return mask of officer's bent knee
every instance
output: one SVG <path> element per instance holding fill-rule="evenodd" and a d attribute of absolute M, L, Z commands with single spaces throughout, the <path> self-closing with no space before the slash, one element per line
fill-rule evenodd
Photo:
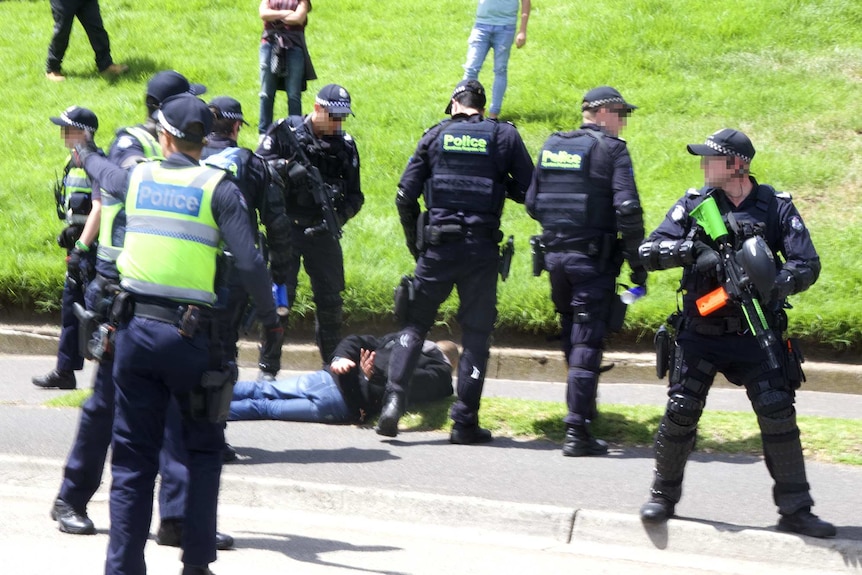
<path fill-rule="evenodd" d="M 666 416 L 673 422 L 681 426 L 689 426 L 694 425 L 699 421 L 704 405 L 702 401 L 694 397 L 680 393 L 674 393 L 668 400 Z"/>

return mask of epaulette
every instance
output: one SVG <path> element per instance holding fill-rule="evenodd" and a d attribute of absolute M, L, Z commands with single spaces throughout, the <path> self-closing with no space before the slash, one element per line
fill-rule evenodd
<path fill-rule="evenodd" d="M 700 197 L 702 194 L 701 190 L 693 187 L 688 189 L 685 193 L 686 196 L 691 197 Z"/>
<path fill-rule="evenodd" d="M 353 140 L 352 136 L 348 133 L 344 132 L 343 134 L 343 138 L 344 140 L 349 142 L 353 142 Z"/>
<path fill-rule="evenodd" d="M 792 195 L 788 192 L 783 192 L 785 191 L 780 192 L 776 191 L 775 194 L 776 198 L 777 198 L 788 201 L 792 201 Z"/>

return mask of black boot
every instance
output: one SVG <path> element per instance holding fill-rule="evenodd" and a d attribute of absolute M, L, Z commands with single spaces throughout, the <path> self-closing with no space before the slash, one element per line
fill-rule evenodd
<path fill-rule="evenodd" d="M 493 438 L 491 432 L 487 429 L 481 428 L 478 424 L 472 425 L 463 425 L 458 423 L 454 423 L 450 435 L 450 443 L 456 444 L 466 445 L 491 442 Z"/>
<path fill-rule="evenodd" d="M 61 370 L 55 369 L 45 375 L 32 378 L 32 383 L 38 387 L 49 389 L 54 388 L 66 390 L 71 390 L 76 389 L 76 380 L 74 371 L 70 370 Z"/>
<path fill-rule="evenodd" d="M 155 539 L 157 544 L 162 546 L 179 547 L 181 546 L 183 527 L 183 521 L 180 519 L 171 518 L 161 520 Z M 224 533 L 216 532 L 216 546 L 218 550 L 226 550 L 232 548 L 234 544 L 234 540 L 232 536 Z"/>
<path fill-rule="evenodd" d="M 824 538 L 836 536 L 836 529 L 834 525 L 821 519 L 810 511 L 810 507 L 805 507 L 789 515 L 782 515 L 779 520 L 777 527 L 778 531 L 797 533 L 813 537 Z"/>
<path fill-rule="evenodd" d="M 216 575 L 209 569 L 208 565 L 194 565 L 184 564 L 183 571 L 182 569 L 181 575 Z"/>
<path fill-rule="evenodd" d="M 607 454 L 608 450 L 608 445 L 605 441 L 597 439 L 592 436 L 586 425 L 567 425 L 566 435 L 562 451 L 565 456 L 573 457 L 603 455 Z"/>
<path fill-rule="evenodd" d="M 398 433 L 398 423 L 403 411 L 403 398 L 399 393 L 389 392 L 384 399 L 384 404 L 375 429 L 377 434 L 389 437 L 396 437 Z"/>
<path fill-rule="evenodd" d="M 59 497 L 55 501 L 54 505 L 50 513 L 51 519 L 58 521 L 58 526 L 60 531 L 72 534 L 87 535 L 95 534 L 96 530 L 92 521 L 87 515 L 85 511 L 81 512 L 77 511 Z"/>
<path fill-rule="evenodd" d="M 642 521 L 648 523 L 661 523 L 665 522 L 674 515 L 675 504 L 669 500 L 663 497 L 657 495 L 653 495 L 650 500 L 641 507 L 640 513 Z"/>

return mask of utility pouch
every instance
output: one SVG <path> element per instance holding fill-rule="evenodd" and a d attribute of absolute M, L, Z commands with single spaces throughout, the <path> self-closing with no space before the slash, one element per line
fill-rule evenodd
<path fill-rule="evenodd" d="M 193 388 L 190 393 L 191 416 L 195 421 L 204 421 L 216 424 L 225 422 L 228 418 L 234 383 L 236 382 L 238 374 L 236 364 L 232 363 L 219 370 L 211 370 L 204 372 L 200 385 Z"/>
<path fill-rule="evenodd" d="M 623 328 L 626 313 L 628 307 L 615 292 L 611 296 L 608 308 L 607 330 L 611 333 L 617 333 Z"/>
<path fill-rule="evenodd" d="M 806 379 L 802 366 L 805 361 L 798 338 L 788 338 L 785 343 L 785 349 L 784 368 L 785 376 L 793 390 L 798 389 Z"/>
<path fill-rule="evenodd" d="M 676 341 L 672 341 L 670 348 L 670 363 L 671 367 L 668 380 L 670 385 L 675 385 L 680 383 L 681 379 L 681 375 L 683 358 L 683 354 Z"/>
<path fill-rule="evenodd" d="M 79 351 L 84 358 L 89 360 L 94 358 L 89 349 L 89 344 L 97 329 L 98 323 L 98 317 L 96 313 L 87 310 L 79 303 L 75 302 L 73 305 L 73 312 L 79 324 L 78 335 L 78 343 Z"/>
<path fill-rule="evenodd" d="M 413 277 L 409 275 L 404 275 L 394 290 L 394 308 L 393 310 L 396 320 L 402 324 L 406 321 L 410 305 L 414 298 L 415 292 L 413 282 Z"/>
<path fill-rule="evenodd" d="M 179 334 L 183 337 L 190 339 L 193 338 L 196 333 L 199 326 L 201 313 L 199 307 L 192 305 L 188 305 L 179 322 L 178 328 Z"/>
<path fill-rule="evenodd" d="M 656 375 L 658 379 L 664 379 L 668 372 L 670 360 L 670 335 L 666 327 L 667 326 L 661 325 L 654 336 L 654 344 L 656 355 Z"/>
<path fill-rule="evenodd" d="M 114 298 L 109 311 L 108 316 L 109 321 L 115 325 L 126 322 L 131 319 L 134 311 L 134 301 L 131 293 L 126 291 L 120 291 Z"/>
<path fill-rule="evenodd" d="M 544 246 L 541 235 L 535 235 L 530 237 L 530 242 L 532 261 L 532 272 L 534 277 L 539 277 L 545 268 L 544 253 Z"/>
<path fill-rule="evenodd" d="M 502 281 L 506 281 L 509 275 L 512 261 L 515 249 L 514 246 L 514 237 L 510 235 L 506 243 L 500 248 L 500 259 L 498 268 L 498 272 Z"/>

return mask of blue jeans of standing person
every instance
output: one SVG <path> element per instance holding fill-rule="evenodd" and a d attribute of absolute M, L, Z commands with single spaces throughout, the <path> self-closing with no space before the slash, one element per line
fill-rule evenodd
<path fill-rule="evenodd" d="M 270 68 L 273 46 L 269 41 L 261 41 L 259 55 L 261 88 L 260 93 L 260 109 L 258 130 L 262 135 L 273 121 L 274 102 L 279 82 L 283 82 L 281 87 L 287 92 L 288 106 L 288 116 L 302 116 L 301 105 L 302 88 L 305 72 L 305 57 L 303 49 L 298 46 L 293 46 L 287 49 L 286 68 L 284 76 L 276 76 Z"/>
<path fill-rule="evenodd" d="M 348 409 L 338 386 L 327 371 L 319 371 L 289 378 L 284 378 L 273 381 L 238 381 L 234 387 L 229 420 L 252 420 L 267 419 L 287 421 L 330 423 L 344 423 L 350 420 Z"/>
<path fill-rule="evenodd" d="M 517 27 L 513 25 L 504 26 L 479 24 L 477 23 L 472 30 L 468 42 L 468 50 L 466 62 L 464 66 L 465 72 L 463 79 L 477 79 L 484 61 L 490 49 L 494 50 L 494 79 L 489 113 L 496 115 L 500 113 L 503 99 L 507 86 L 507 76 L 508 62 Z"/>

